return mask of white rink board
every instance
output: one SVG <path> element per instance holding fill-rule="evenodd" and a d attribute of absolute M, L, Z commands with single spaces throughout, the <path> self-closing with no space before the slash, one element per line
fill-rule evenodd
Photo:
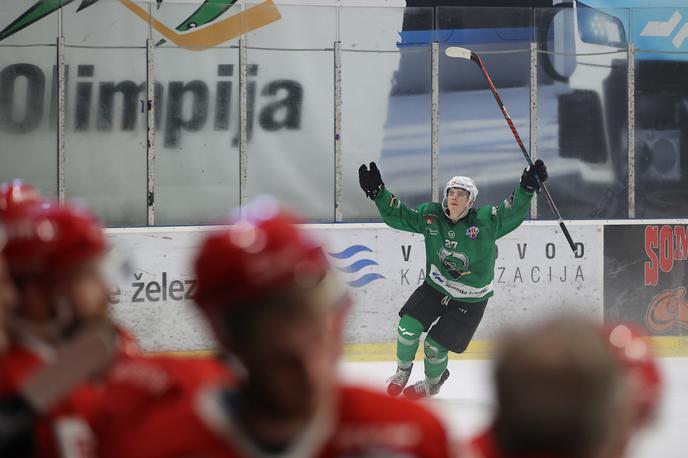
<path fill-rule="evenodd" d="M 577 311 L 602 321 L 603 315 L 602 226 L 592 225 L 570 226 L 575 241 L 584 245 L 583 257 L 576 259 L 557 226 L 526 224 L 498 241 L 498 257 L 495 267 L 495 296 L 489 301 L 484 318 L 476 334 L 477 339 L 489 339 L 503 326 L 539 319 L 549 314 L 564 311 Z M 374 343 L 393 342 L 396 338 L 398 311 L 415 289 L 423 282 L 425 273 L 425 252 L 422 236 L 395 230 L 379 225 L 364 229 L 347 229 L 343 225 L 328 233 L 331 246 L 338 251 L 355 244 L 367 245 L 373 252 L 363 252 L 351 257 L 349 261 L 333 259 L 336 267 L 350 265 L 354 259 L 371 259 L 379 263 L 352 274 L 343 274 L 348 282 L 357 278 L 366 271 L 379 273 L 385 277 L 360 288 L 353 288 L 356 301 L 347 329 L 346 343 Z"/>
<path fill-rule="evenodd" d="M 572 235 L 584 248 L 583 257 L 576 258 L 555 224 L 525 224 L 498 242 L 499 252 L 495 270 L 495 295 L 488 304 L 485 316 L 476 334 L 476 339 L 491 339 L 502 326 L 530 322 L 561 311 L 576 311 L 601 320 L 603 315 L 602 225 L 569 225 Z M 133 271 L 121 281 L 113 310 L 115 317 L 136 334 L 146 351 L 184 351 L 213 348 L 213 343 L 187 298 L 193 283 L 191 261 L 200 238 L 207 229 L 191 228 L 109 230 L 108 235 L 112 243 L 131 260 Z M 414 289 L 422 283 L 425 271 L 425 254 L 422 236 L 394 230 L 380 224 L 311 225 L 326 242 L 334 266 L 343 271 L 341 275 L 345 281 L 354 283 L 352 290 L 356 301 L 348 322 L 345 342 L 358 344 L 394 342 L 396 336 L 397 312 Z"/>
<path fill-rule="evenodd" d="M 192 273 L 191 263 L 202 234 L 195 228 L 181 229 L 173 231 L 156 230 L 127 231 L 120 233 L 116 230 L 108 230 L 108 236 L 114 247 L 130 260 L 132 271 L 119 285 L 119 293 L 112 307 L 115 318 L 135 334 L 144 350 L 149 351 L 173 351 L 194 350 L 212 348 L 214 344 L 204 323 L 187 297 L 187 292 L 195 283 Z M 185 291 L 176 292 L 180 288 L 179 281 Z M 163 282 L 166 292 L 163 299 Z"/>

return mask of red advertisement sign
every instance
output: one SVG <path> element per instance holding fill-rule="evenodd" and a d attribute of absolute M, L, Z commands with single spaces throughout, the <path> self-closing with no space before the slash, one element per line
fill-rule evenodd
<path fill-rule="evenodd" d="M 635 322 L 644 326 L 653 335 L 682 335 L 688 333 L 688 225 L 655 224 L 643 225 L 605 226 L 604 241 L 604 304 L 606 320 L 622 320 Z"/>

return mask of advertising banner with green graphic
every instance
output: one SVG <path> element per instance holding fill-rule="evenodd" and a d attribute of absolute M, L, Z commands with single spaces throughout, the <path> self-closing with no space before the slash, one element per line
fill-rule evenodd
<path fill-rule="evenodd" d="M 604 226 L 604 308 L 606 321 L 630 321 L 642 325 L 652 336 L 682 336 L 688 334 L 688 298 L 685 291 L 688 286 L 688 224 L 641 224 L 639 225 L 620 225 Z"/>
<path fill-rule="evenodd" d="M 213 224 L 240 203 L 242 151 L 246 168 L 244 190 L 249 197 L 264 193 L 278 195 L 311 221 L 334 220 L 334 44 L 340 35 L 350 37 L 347 46 L 360 50 L 356 41 L 388 31 L 385 43 L 395 48 L 404 9 L 389 9 L 385 20 L 376 20 L 364 31 L 358 22 L 339 20 L 337 7 L 313 7 L 262 0 L 239 2 L 232 0 L 195 1 L 69 0 L 1 0 L 0 11 L 0 182 L 20 177 L 50 196 L 58 193 L 57 152 L 64 145 L 64 196 L 83 198 L 110 227 L 147 225 L 147 203 L 155 203 L 155 225 Z M 371 216 L 376 212 L 360 194 L 356 172 L 360 160 L 379 160 L 389 92 L 399 56 L 389 52 L 372 67 L 358 63 L 358 54 L 347 57 L 346 107 L 342 107 L 342 119 L 348 123 L 343 184 L 349 215 L 364 212 Z M 147 171 L 154 175 L 154 190 L 149 193 Z M 240 39 L 247 52 L 240 60 Z M 58 123 L 63 121 L 61 142 L 58 138 Z"/>

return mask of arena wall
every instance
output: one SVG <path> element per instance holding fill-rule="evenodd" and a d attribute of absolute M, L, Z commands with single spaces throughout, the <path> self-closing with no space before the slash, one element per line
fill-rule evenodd
<path fill-rule="evenodd" d="M 465 357 L 480 358 L 489 356 L 491 339 L 503 328 L 532 322 L 557 313 L 573 312 L 583 314 L 601 322 L 623 320 L 636 322 L 646 328 L 656 341 L 662 354 L 671 356 L 687 353 L 688 339 L 684 337 L 688 307 L 685 295 L 688 276 L 688 245 L 685 241 L 688 227 L 684 221 L 647 221 L 587 221 L 569 222 L 570 231 L 577 244 L 577 252 L 573 253 L 554 221 L 526 222 L 519 228 L 498 241 L 498 255 L 495 267 L 495 294 L 488 304 L 485 316 Z M 112 298 L 114 317 L 135 332 L 146 352 L 192 352 L 213 350 L 215 346 L 204 323 L 191 304 L 195 283 L 191 266 L 194 253 L 203 235 L 215 227 L 107 229 L 113 248 L 113 263 L 122 266 Z M 393 230 L 382 224 L 313 224 L 307 227 L 326 243 L 328 255 L 344 281 L 348 283 L 355 300 L 345 333 L 348 357 L 357 360 L 392 359 L 399 308 L 425 277 L 425 257 L 423 241 L 420 235 Z"/>

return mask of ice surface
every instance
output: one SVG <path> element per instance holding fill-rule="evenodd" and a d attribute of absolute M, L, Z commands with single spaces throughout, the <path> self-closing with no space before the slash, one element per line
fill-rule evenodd
<path fill-rule="evenodd" d="M 494 402 L 494 398 L 491 386 L 491 361 L 481 360 L 449 360 L 450 376 L 439 395 L 425 403 L 440 415 L 455 438 L 464 439 L 478 432 L 489 423 Z M 659 415 L 654 426 L 637 437 L 632 445 L 628 458 L 683 458 L 687 456 L 686 448 L 688 440 L 684 439 L 688 433 L 688 358 L 661 358 L 660 363 L 665 382 L 665 390 Z M 358 383 L 375 388 L 385 389 L 385 379 L 394 373 L 395 364 L 391 362 L 342 362 L 341 367 L 341 376 L 345 381 Z M 417 381 L 423 376 L 422 362 L 416 361 L 410 383 Z"/>

